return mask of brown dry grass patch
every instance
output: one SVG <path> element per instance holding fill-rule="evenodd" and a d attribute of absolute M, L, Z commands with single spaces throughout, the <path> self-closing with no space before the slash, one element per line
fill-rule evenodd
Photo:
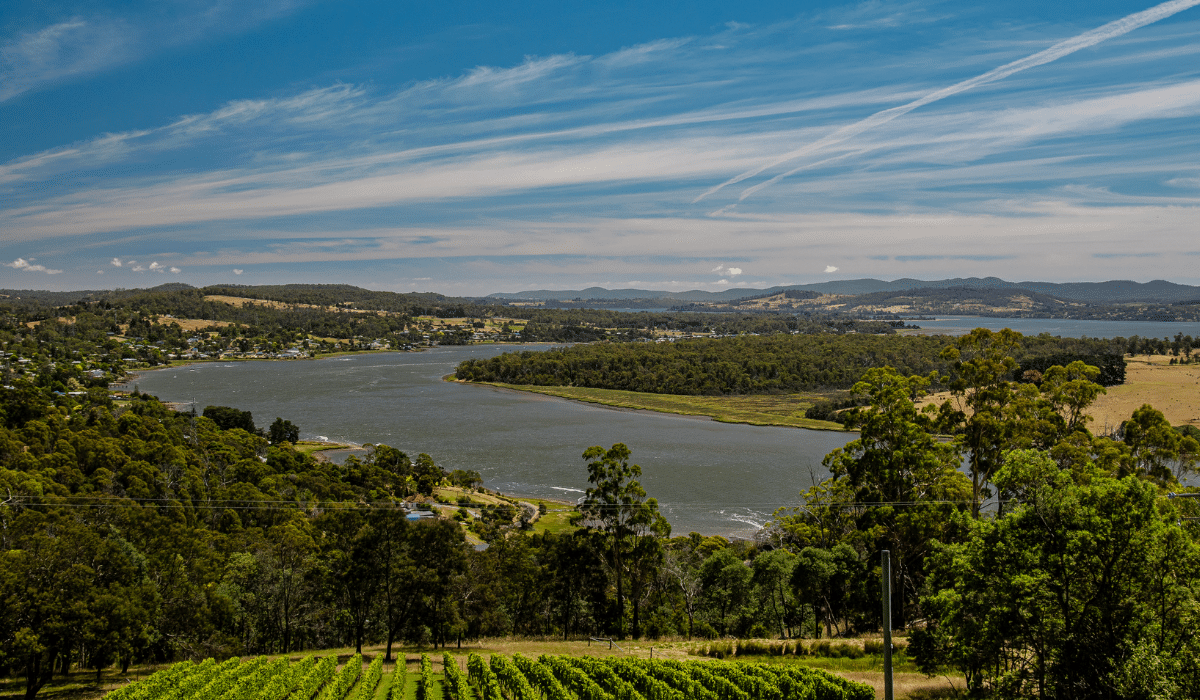
<path fill-rule="evenodd" d="M 303 304 L 286 304 L 281 302 L 269 300 L 237 297 L 222 295 L 207 295 L 203 298 L 207 301 L 212 301 L 240 307 L 248 303 L 252 305 L 278 309 L 285 309 L 294 307 L 303 308 L 325 308 L 313 305 Z"/>
<path fill-rule="evenodd" d="M 1135 410 L 1147 403 L 1162 412 L 1168 421 L 1175 426 L 1186 424 L 1200 426 L 1200 364 L 1170 365 L 1171 356 L 1159 355 L 1127 359 L 1126 384 L 1107 388 L 1107 394 L 1099 397 L 1089 413 L 1094 419 L 1091 427 L 1094 432 L 1108 432 L 1130 417 Z"/>
<path fill-rule="evenodd" d="M 178 324 L 182 330 L 194 332 L 205 328 L 212 327 L 223 328 L 234 324 L 231 322 L 200 319 L 194 319 L 172 318 L 168 319 L 160 318 L 158 323 L 162 325 Z M 243 323 L 242 327 L 246 327 Z"/>
<path fill-rule="evenodd" d="M 1162 412 L 1170 424 L 1176 426 L 1188 424 L 1200 427 L 1200 364 L 1170 365 L 1171 356 L 1157 355 L 1128 358 L 1125 384 L 1106 388 L 1106 393 L 1099 397 L 1087 413 L 1094 419 L 1089 427 L 1094 434 L 1109 434 L 1132 415 L 1135 410 L 1147 404 Z M 925 397 L 917 403 L 918 407 L 940 403 L 952 397 L 948 392 L 941 392 Z"/>

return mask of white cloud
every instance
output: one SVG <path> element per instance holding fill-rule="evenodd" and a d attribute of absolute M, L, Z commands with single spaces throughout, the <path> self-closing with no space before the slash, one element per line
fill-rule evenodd
<path fill-rule="evenodd" d="M 49 269 L 40 264 L 33 264 L 34 258 L 27 259 L 19 258 L 11 262 L 4 265 L 14 269 L 18 269 L 30 272 L 43 272 L 47 274 L 53 275 L 62 273 L 62 270 Z"/>
<path fill-rule="evenodd" d="M 731 267 L 727 269 L 728 275 L 732 277 L 734 276 L 741 275 L 743 271 L 741 268 L 735 267 Z"/>
<path fill-rule="evenodd" d="M 111 265 L 115 267 L 122 267 L 122 262 L 119 258 L 115 257 L 110 261 Z"/>
<path fill-rule="evenodd" d="M 163 267 L 160 263 L 155 261 L 150 264 L 149 269 L 153 271 L 161 271 Z"/>
<path fill-rule="evenodd" d="M 774 158 L 765 164 L 755 167 L 711 188 L 696 198 L 696 202 L 728 186 L 758 175 L 768 169 L 798 158 L 815 154 L 854 138 L 922 107 L 983 85 L 998 81 L 1025 70 L 1052 62 L 1076 52 L 1161 20 L 1200 4 L 1200 0 L 1170 0 L 1143 11 L 1131 14 L 1097 28 L 1058 42 L 1049 48 L 993 69 L 982 74 L 937 90 L 903 105 L 887 108 L 858 121 L 843 126 L 832 133 Z M 743 200 L 748 196 L 804 168 L 801 166 L 744 191 L 739 199 Z"/>
<path fill-rule="evenodd" d="M 178 274 L 182 271 L 181 268 L 175 267 L 173 266 L 169 268 L 169 271 L 174 274 Z"/>
<path fill-rule="evenodd" d="M 233 273 L 236 275 L 242 275 L 244 271 L 243 269 L 233 269 Z"/>
<path fill-rule="evenodd" d="M 839 268 L 835 266 L 831 265 L 827 265 L 825 269 L 824 268 L 824 273 L 828 274 L 832 273 L 837 272 Z"/>
<path fill-rule="evenodd" d="M 99 72 L 132 62 L 168 47 L 186 44 L 211 36 L 239 32 L 276 17 L 287 14 L 306 4 L 306 0 L 272 0 L 250 3 L 216 0 L 197 3 L 161 3 L 157 11 L 132 13 L 127 17 L 94 15 L 73 17 L 67 20 L 0 39 L 0 102 L 45 85 Z M 186 8 L 181 12 L 172 12 L 179 7 Z"/>
<path fill-rule="evenodd" d="M 146 270 L 145 266 L 137 265 L 132 268 L 133 271 L 137 272 L 141 272 Z"/>

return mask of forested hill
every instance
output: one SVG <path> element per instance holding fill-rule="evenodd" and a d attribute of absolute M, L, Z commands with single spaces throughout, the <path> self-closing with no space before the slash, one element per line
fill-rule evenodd
<path fill-rule="evenodd" d="M 468 360 L 459 365 L 455 376 L 462 380 L 550 386 L 572 386 L 684 395 L 723 395 L 777 393 L 850 388 L 871 367 L 891 366 L 906 375 L 948 370 L 949 363 L 940 356 L 948 341 L 943 337 L 846 335 L 821 334 L 684 340 L 673 343 L 604 343 L 538 352 L 507 353 L 490 359 Z M 1026 369 L 1044 370 L 1052 364 L 1066 365 L 1077 358 L 1102 369 L 1100 384 L 1111 385 L 1125 381 L 1124 341 L 1029 337 L 1017 356 L 1019 376 Z"/>

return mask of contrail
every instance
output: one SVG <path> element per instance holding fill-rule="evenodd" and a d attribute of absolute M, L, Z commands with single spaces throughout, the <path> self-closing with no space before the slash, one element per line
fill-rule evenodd
<path fill-rule="evenodd" d="M 891 121 L 918 108 L 976 87 L 1005 78 L 1023 70 L 1045 64 L 1078 51 L 1166 18 L 1200 4 L 1200 0 L 1171 0 L 1140 12 L 1135 13 L 1058 43 L 1040 52 L 931 93 L 907 104 L 878 112 L 858 122 L 843 127 L 825 137 L 783 155 L 764 165 L 738 175 L 708 190 L 692 201 L 696 203 L 729 185 L 735 184 L 795 158 L 817 152 L 829 146 L 840 143 L 871 129 Z M 740 199 L 744 198 L 753 192 L 803 168 L 803 166 L 746 191 Z"/>

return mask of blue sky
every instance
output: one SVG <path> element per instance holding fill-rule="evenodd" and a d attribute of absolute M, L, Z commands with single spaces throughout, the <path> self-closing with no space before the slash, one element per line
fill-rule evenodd
<path fill-rule="evenodd" d="M 717 289 L 855 278 L 998 276 L 1012 280 L 1164 279 L 1200 283 L 1200 2 L 999 2 L 721 3 L 469 2 L 413 3 L 308 0 L 108 2 L 0 3 L 0 288 L 77 289 L 151 286 L 174 280 L 194 284 L 348 283 L 378 289 L 471 295 L 539 288 Z"/>

